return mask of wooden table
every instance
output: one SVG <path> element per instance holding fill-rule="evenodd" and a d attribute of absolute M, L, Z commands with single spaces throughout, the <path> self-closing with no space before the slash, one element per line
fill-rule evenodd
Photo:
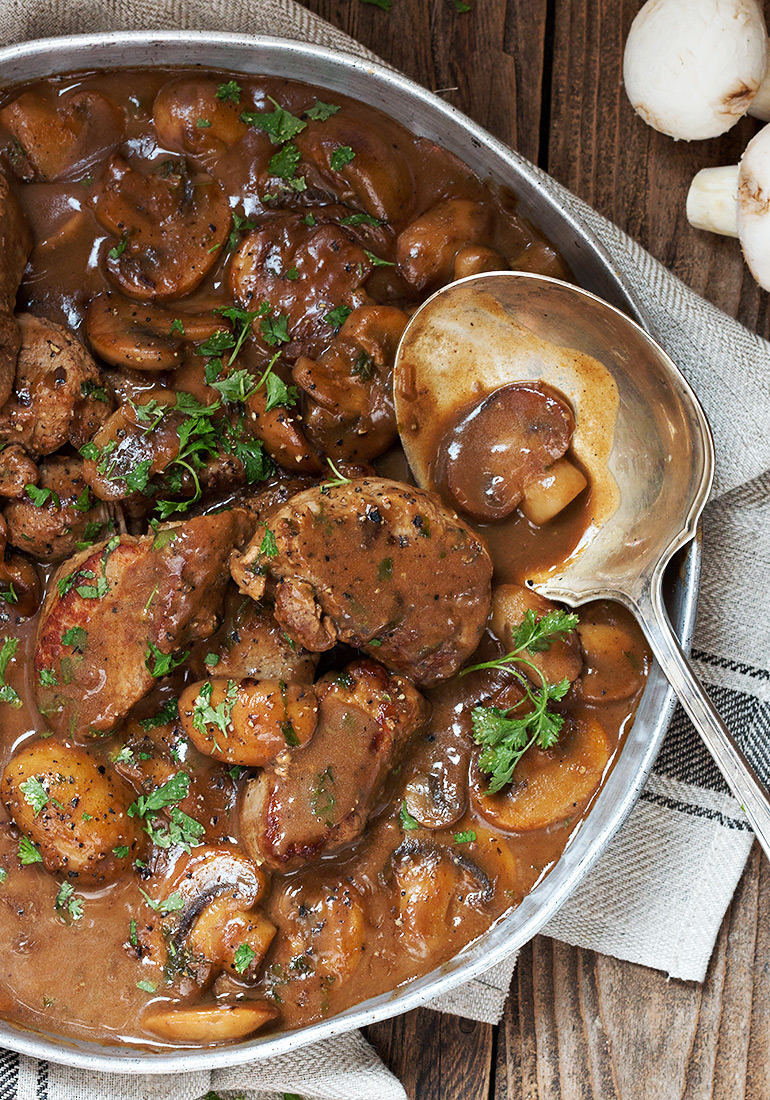
<path fill-rule="evenodd" d="M 702 166 L 736 162 L 758 123 L 746 119 L 724 138 L 689 145 L 658 136 L 635 116 L 622 90 L 622 50 L 629 25 L 642 0 L 469 0 L 471 11 L 459 13 L 453 0 L 393 0 L 390 12 L 363 0 L 304 0 L 306 6 L 361 41 L 383 58 L 451 102 L 623 227 L 685 282 L 764 337 L 770 335 L 769 301 L 744 268 L 737 243 L 690 229 L 683 204 L 691 175 Z M 723 926 L 704 986 L 668 980 L 662 974 L 539 937 L 522 951 L 501 1025 L 494 1027 L 419 1010 L 369 1029 L 368 1037 L 416 1100 L 770 1100 L 770 869 L 756 847 Z"/>

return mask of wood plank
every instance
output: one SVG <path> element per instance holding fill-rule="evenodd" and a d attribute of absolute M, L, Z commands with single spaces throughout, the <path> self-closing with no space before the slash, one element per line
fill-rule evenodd
<path fill-rule="evenodd" d="M 394 0 L 390 14 L 356 0 L 304 0 L 307 6 L 353 35 L 392 64 L 445 97 L 621 225 L 688 284 L 762 335 L 770 334 L 768 298 L 745 271 L 736 242 L 695 231 L 685 222 L 684 203 L 691 176 L 702 166 L 734 162 L 759 124 L 747 119 L 725 137 L 698 144 L 676 143 L 650 130 L 633 113 L 622 89 L 622 47 L 639 0 L 471 0 L 474 12 L 458 16 L 450 0 Z M 770 1100 L 770 869 L 756 849 L 724 924 L 704 986 L 667 980 L 663 974 L 539 938 L 523 949 L 495 1047 L 491 1029 L 420 1011 L 369 1029 L 369 1038 L 418 1100 L 459 1100 L 483 1095 L 487 1085 L 497 1100 Z"/>

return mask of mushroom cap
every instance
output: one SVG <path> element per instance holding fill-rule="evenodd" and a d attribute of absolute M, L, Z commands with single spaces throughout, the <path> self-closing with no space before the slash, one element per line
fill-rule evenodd
<path fill-rule="evenodd" d="M 624 79 L 627 95 L 636 112 L 653 128 L 676 139 L 695 140 L 717 136 L 729 130 L 747 111 L 766 73 L 768 62 L 768 37 L 761 7 L 755 0 L 648 0 L 634 20 L 627 39 L 624 58 Z"/>
<path fill-rule="evenodd" d="M 767 125 L 754 137 L 745 150 L 739 166 L 737 228 L 745 259 L 756 281 L 766 290 L 770 290 L 770 125 Z"/>

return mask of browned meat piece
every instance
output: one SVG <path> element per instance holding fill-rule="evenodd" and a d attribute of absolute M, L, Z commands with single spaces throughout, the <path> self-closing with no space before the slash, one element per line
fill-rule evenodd
<path fill-rule="evenodd" d="M 67 442 L 78 448 L 88 441 L 110 414 L 113 401 L 105 389 L 101 373 L 88 352 L 70 332 L 53 322 L 27 314 L 20 314 L 17 319 L 21 333 L 22 343 L 15 369 L 14 395 L 0 412 L 0 438 L 21 444 L 33 456 L 50 454 Z"/>
<path fill-rule="evenodd" d="M 363 286 L 372 269 L 372 263 L 365 251 L 342 228 L 332 224 L 307 226 L 297 214 L 280 214 L 264 219 L 255 230 L 246 236 L 232 259 L 230 271 L 230 288 L 239 304 L 249 311 L 258 310 L 265 302 L 270 310 L 253 326 L 258 339 L 266 321 L 286 318 L 289 340 L 282 349 L 290 360 L 301 353 L 315 357 L 328 345 L 350 311 L 369 300 Z"/>
<path fill-rule="evenodd" d="M 316 362 L 304 357 L 298 358 L 293 371 L 294 382 L 306 392 L 309 403 L 306 419 L 308 435 L 323 453 L 337 459 L 368 461 L 381 455 L 396 439 L 397 430 L 392 391 L 392 368 L 398 343 L 408 320 L 403 310 L 391 306 L 373 305 L 360 307 L 348 317 L 334 342 L 321 354 Z"/>
<path fill-rule="evenodd" d="M 279 470 L 259 487 L 259 491 L 239 500 L 239 505 L 244 507 L 250 512 L 261 519 L 265 519 L 269 514 L 296 494 L 318 483 L 311 476 L 301 475 L 293 476 L 284 470 Z"/>
<path fill-rule="evenodd" d="M 344 109 L 323 122 L 309 122 L 306 129 L 295 139 L 304 160 L 311 163 L 317 171 L 310 175 L 310 183 L 321 186 L 343 202 L 353 200 L 362 206 L 370 216 L 392 223 L 403 223 L 410 216 L 414 199 L 414 186 L 411 169 L 405 153 L 413 151 L 404 149 L 403 131 L 383 117 L 379 117 L 377 127 L 364 130 L 352 120 Z M 341 160 L 345 161 L 338 167 L 332 166 Z"/>
<path fill-rule="evenodd" d="M 226 564 L 229 553 L 248 536 L 250 525 L 245 512 L 235 510 L 194 518 L 140 538 L 123 535 L 83 551 L 59 567 L 46 598 L 38 628 L 35 658 L 35 680 L 39 707 L 54 730 L 80 738 L 110 731 L 149 690 L 171 663 L 163 658 L 184 648 L 190 641 L 210 635 L 214 631 L 226 581 Z M 45 684 L 40 684 L 40 670 L 51 670 Z"/>
<path fill-rule="evenodd" d="M 11 191 L 4 176 L 0 172 L 0 406 L 5 404 L 12 392 L 17 356 L 22 342 L 13 313 L 17 293 L 32 245 L 32 237 L 25 215 Z"/>
<path fill-rule="evenodd" d="M 185 161 L 165 162 L 160 171 L 154 171 L 153 166 L 135 167 L 120 156 L 113 156 L 105 167 L 103 176 L 94 194 L 95 212 L 98 222 L 118 238 L 107 254 L 107 272 L 128 296 L 146 301 L 159 301 L 181 297 L 195 289 L 215 263 L 230 231 L 232 221 L 226 195 L 218 181 L 205 172 L 191 170 Z"/>
<path fill-rule="evenodd" d="M 190 667 L 196 678 L 211 675 L 239 680 L 244 678 L 263 679 L 279 678 L 287 682 L 312 683 L 319 658 L 291 640 L 268 609 L 243 596 L 234 586 L 230 586 L 225 601 L 223 622 L 218 632 L 204 643 L 196 645 L 191 656 Z"/>
<path fill-rule="evenodd" d="M 83 476 L 83 462 L 79 458 L 52 456 L 40 466 L 38 494 L 33 490 L 21 499 L 9 501 L 5 509 L 8 542 L 44 562 L 58 561 L 74 553 L 78 543 L 103 538 L 111 517 L 106 507 L 91 496 Z"/>
<path fill-rule="evenodd" d="M 493 217 L 490 207 L 467 199 L 450 199 L 439 203 L 405 228 L 398 238 L 396 255 L 399 267 L 410 285 L 419 292 L 432 291 L 451 281 L 454 275 L 455 260 L 460 250 L 470 245 L 488 245 L 492 243 Z"/>
<path fill-rule="evenodd" d="M 226 326 L 222 318 L 212 312 L 190 313 L 146 302 L 138 303 L 119 294 L 106 293 L 93 298 L 86 313 L 86 327 L 89 343 L 94 354 L 111 365 L 145 371 L 164 371 L 181 366 L 183 359 L 182 350 L 185 343 L 201 343 Z"/>
<path fill-rule="evenodd" d="M 0 449 L 0 496 L 10 498 L 20 498 L 24 495 L 27 484 L 37 485 L 40 477 L 39 471 L 37 466 L 20 445 L 16 444 L 9 444 Z"/>
<path fill-rule="evenodd" d="M 0 110 L 0 124 L 12 134 L 23 151 L 15 166 L 26 179 L 49 180 L 74 177 L 85 174 L 86 164 L 94 162 L 124 139 L 124 115 L 108 96 L 92 91 L 76 91 L 61 97 L 54 94 L 50 99 L 38 92 L 26 91 Z"/>
<path fill-rule="evenodd" d="M 362 834 L 388 773 L 396 765 L 411 736 L 427 718 L 427 704 L 409 681 L 368 660 L 359 660 L 341 672 L 329 673 L 316 685 L 320 708 L 317 731 L 309 745 L 288 753 L 247 784 L 240 812 L 241 841 L 253 858 L 277 870 L 287 871 L 343 846 Z"/>
<path fill-rule="evenodd" d="M 324 485 L 296 494 L 267 520 L 276 545 L 270 546 L 261 527 L 243 554 L 234 555 L 231 571 L 241 590 L 261 600 L 268 575 L 277 582 L 275 616 L 295 641 L 315 651 L 329 649 L 337 639 L 368 651 L 387 666 L 407 674 L 418 683 L 430 684 L 454 674 L 479 644 L 490 606 L 491 560 L 481 539 L 434 494 L 384 479 L 366 478 L 342 484 Z"/>
<path fill-rule="evenodd" d="M 221 82 L 214 80 L 181 78 L 164 84 L 156 96 L 153 108 L 153 122 L 161 145 L 176 152 L 193 155 L 221 154 L 247 134 L 247 128 L 240 118 L 242 107 L 236 102 L 218 97 L 216 92 Z"/>

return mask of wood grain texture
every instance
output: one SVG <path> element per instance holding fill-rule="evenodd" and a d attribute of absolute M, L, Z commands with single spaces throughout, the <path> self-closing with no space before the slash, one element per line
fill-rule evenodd
<path fill-rule="evenodd" d="M 696 144 L 676 143 L 653 132 L 634 115 L 622 88 L 622 48 L 628 28 L 642 0 L 470 0 L 472 12 L 457 13 L 452 0 L 393 0 L 390 13 L 358 0 L 304 0 L 305 5 L 447 100 L 542 167 L 629 232 L 686 283 L 763 336 L 770 336 L 769 296 L 758 289 L 744 267 L 736 242 L 691 230 L 685 219 L 685 198 L 691 177 L 703 166 L 735 162 L 759 124 L 747 118 L 723 138 Z M 700 1100 L 770 1100 L 770 868 L 756 847 L 723 925 L 704 985 L 672 981 L 656 972 L 539 937 L 522 951 L 503 1019 L 498 1028 L 420 1010 L 368 1029 L 368 1038 L 405 1084 L 410 1100 Z"/>

